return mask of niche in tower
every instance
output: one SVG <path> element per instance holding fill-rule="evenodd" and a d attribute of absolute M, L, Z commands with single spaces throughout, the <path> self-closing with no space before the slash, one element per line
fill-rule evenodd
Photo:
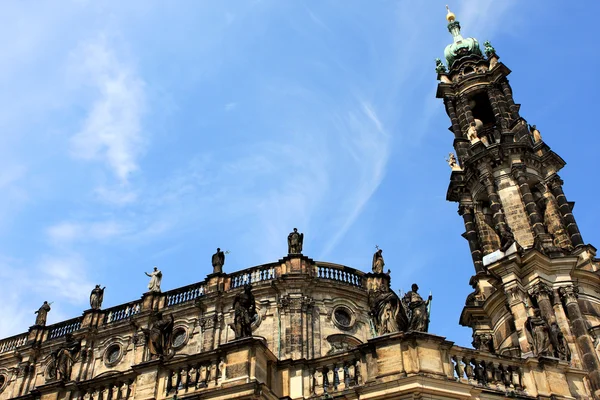
<path fill-rule="evenodd" d="M 484 91 L 480 91 L 473 94 L 469 99 L 469 103 L 477 131 L 478 137 L 487 145 L 492 144 L 499 140 L 500 136 L 496 128 L 496 123 L 493 110 L 486 92 Z"/>

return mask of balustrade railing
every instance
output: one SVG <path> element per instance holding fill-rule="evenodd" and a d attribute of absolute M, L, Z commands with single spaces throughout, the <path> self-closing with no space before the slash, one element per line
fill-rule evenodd
<path fill-rule="evenodd" d="M 343 267 L 323 265 L 317 265 L 317 277 L 321 279 L 326 279 L 344 283 L 354 286 L 359 287 L 363 287 L 363 273 L 354 269 L 347 267 Z"/>
<path fill-rule="evenodd" d="M 266 265 L 253 268 L 236 273 L 230 275 L 230 288 L 233 289 L 240 287 L 247 283 L 255 284 L 258 283 L 268 281 L 275 279 L 275 264 L 270 265 Z"/>
<path fill-rule="evenodd" d="M 218 385 L 223 373 L 221 366 L 221 370 L 216 360 L 204 360 L 188 366 L 175 369 L 168 373 L 165 379 L 165 396 L 177 395 L 181 396 L 187 393 L 192 393 L 201 389 L 214 387 Z"/>
<path fill-rule="evenodd" d="M 133 378 L 125 382 L 120 382 L 112 383 L 95 388 L 90 388 L 84 391 L 77 393 L 73 398 L 85 400 L 125 400 L 134 398 L 135 385 L 133 383 Z"/>
<path fill-rule="evenodd" d="M 48 340 L 58 338 L 74 332 L 80 329 L 82 321 L 82 316 L 74 319 L 69 320 L 49 326 Z"/>
<path fill-rule="evenodd" d="M 474 352 L 466 351 L 459 352 L 454 349 L 450 354 L 450 361 L 453 366 L 454 378 L 458 381 L 475 385 L 483 386 L 509 393 L 523 391 L 525 388 L 523 384 L 523 372 L 517 360 L 512 360 L 507 357 L 496 357 L 490 356 L 484 357 L 480 354 Z"/>
<path fill-rule="evenodd" d="M 361 362 L 358 356 L 351 354 L 346 354 L 341 357 L 333 358 L 319 362 L 319 365 L 311 368 L 311 393 L 316 396 L 330 395 L 336 392 L 340 392 L 363 384 L 363 377 L 361 373 Z"/>
<path fill-rule="evenodd" d="M 23 345 L 27 343 L 28 333 L 24 333 L 18 335 L 7 338 L 0 341 L 0 354 L 14 350 L 18 347 Z"/>
<path fill-rule="evenodd" d="M 132 316 L 138 314 L 141 310 L 141 301 L 137 301 L 121 305 L 105 310 L 105 319 L 104 323 L 107 324 L 127 319 Z"/>
<path fill-rule="evenodd" d="M 166 297 L 166 305 L 167 307 L 183 303 L 197 299 L 205 294 L 205 282 L 200 282 L 180 288 L 169 291 L 165 293 Z"/>

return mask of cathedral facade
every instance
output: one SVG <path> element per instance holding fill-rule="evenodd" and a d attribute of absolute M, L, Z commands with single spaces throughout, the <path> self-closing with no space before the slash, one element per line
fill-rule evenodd
<path fill-rule="evenodd" d="M 442 98 L 450 121 L 455 152 L 448 159 L 451 169 L 447 200 L 458 203 L 473 264 L 472 292 L 467 298 L 459 323 L 473 329 L 473 348 L 460 347 L 428 330 L 430 300 L 419 295 L 417 284 L 401 298 L 392 289 L 380 248 L 374 255 L 371 273 L 341 265 L 313 260 L 302 253 L 303 236 L 296 228 L 288 235 L 288 254 L 278 261 L 231 273 L 225 272 L 225 255 L 219 248 L 212 258 L 213 272 L 201 282 L 164 292 L 160 288 L 162 273 L 156 268 L 149 274 L 148 292 L 138 300 L 103 310 L 103 288 L 96 286 L 90 296 L 90 307 L 82 316 L 48 326 L 45 319 L 52 306 L 44 302 L 30 331 L 0 341 L 0 399 L 49 400 L 206 399 L 292 399 L 315 398 L 363 399 L 481 399 L 504 398 L 591 399 L 600 397 L 600 285 L 596 249 L 583 240 L 557 172 L 566 164 L 543 140 L 540 131 L 521 117 L 506 75 L 510 73 L 488 41 L 482 51 L 476 39 L 462 37 L 458 20 L 448 11 L 448 28 L 454 40 L 445 50 L 445 62 L 437 60 L 438 98 Z"/>

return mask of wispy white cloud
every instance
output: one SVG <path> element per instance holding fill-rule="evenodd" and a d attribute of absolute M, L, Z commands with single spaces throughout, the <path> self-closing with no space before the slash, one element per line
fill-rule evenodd
<path fill-rule="evenodd" d="M 47 229 L 47 233 L 49 237 L 54 243 L 61 244 L 77 241 L 100 240 L 105 240 L 123 236 L 131 230 L 122 223 L 114 220 L 107 220 L 98 222 L 86 223 L 80 222 L 64 221 L 52 226 Z"/>
<path fill-rule="evenodd" d="M 106 163 L 122 184 L 126 184 L 131 174 L 139 169 L 138 158 L 144 149 L 146 141 L 142 134 L 141 120 L 145 105 L 144 81 L 140 78 L 132 65 L 120 58 L 109 44 L 106 38 L 102 37 L 98 40 L 81 45 L 72 55 L 73 68 L 79 72 L 84 83 L 91 85 L 98 96 L 94 101 L 80 131 L 71 138 L 71 152 L 73 156 L 86 160 L 98 160 Z"/>
<path fill-rule="evenodd" d="M 231 111 L 233 110 L 237 107 L 237 103 L 235 102 L 229 102 L 231 103 L 227 103 L 224 108 L 226 112 L 227 111 Z"/>

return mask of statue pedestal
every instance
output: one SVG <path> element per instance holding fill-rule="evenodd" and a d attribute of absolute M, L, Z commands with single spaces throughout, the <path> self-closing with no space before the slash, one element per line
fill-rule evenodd
<path fill-rule="evenodd" d="M 366 287 L 368 291 L 390 291 L 391 278 L 389 274 L 383 273 L 368 273 L 364 275 L 366 282 Z"/>

